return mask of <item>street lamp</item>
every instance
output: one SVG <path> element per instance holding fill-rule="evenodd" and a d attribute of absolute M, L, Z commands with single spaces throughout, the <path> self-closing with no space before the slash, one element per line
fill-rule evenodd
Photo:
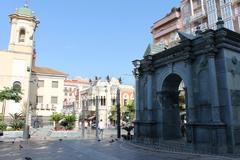
<path fill-rule="evenodd" d="M 104 87 L 105 91 L 104 89 L 105 93 L 106 98 L 105 96 L 104 101 L 104 103 L 106 112 L 105 116 L 106 115 L 105 119 L 106 117 L 106 122 L 105 123 L 107 128 L 108 126 L 108 100 L 107 102 L 108 98 L 107 99 L 108 95 L 108 86 L 105 85 Z"/>
<path fill-rule="evenodd" d="M 120 138 L 121 136 L 121 126 L 120 121 L 121 117 L 120 104 L 120 89 L 118 85 L 117 90 L 117 98 L 116 96 L 117 100 L 117 138 Z M 121 85 L 121 78 L 119 78 L 119 82 Z"/>
<path fill-rule="evenodd" d="M 96 85 L 97 94 L 96 99 L 96 138 L 98 141 L 99 137 L 98 129 L 99 123 L 99 89 Z"/>

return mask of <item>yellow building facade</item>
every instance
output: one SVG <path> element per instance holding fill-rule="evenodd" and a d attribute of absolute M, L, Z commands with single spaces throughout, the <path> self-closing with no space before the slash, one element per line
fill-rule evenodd
<path fill-rule="evenodd" d="M 63 107 L 64 87 L 64 80 L 68 74 L 46 67 L 41 67 L 35 66 L 36 53 L 35 52 L 35 32 L 39 23 L 36 17 L 28 6 L 24 4 L 24 6 L 17 9 L 15 13 L 9 15 L 11 27 L 10 38 L 8 49 L 0 52 L 0 90 L 2 90 L 6 87 L 12 87 L 14 83 L 18 82 L 21 86 L 21 89 L 23 93 L 21 103 L 16 103 L 10 100 L 6 102 L 6 106 L 3 110 L 3 103 L 0 102 L 0 113 L 3 113 L 6 117 L 9 116 L 9 113 L 26 113 L 27 108 L 29 107 L 29 115 L 40 116 L 44 116 L 48 117 L 54 112 L 61 112 Z M 46 85 L 40 87 L 42 81 Z M 40 101 L 42 95 L 42 101 Z"/>

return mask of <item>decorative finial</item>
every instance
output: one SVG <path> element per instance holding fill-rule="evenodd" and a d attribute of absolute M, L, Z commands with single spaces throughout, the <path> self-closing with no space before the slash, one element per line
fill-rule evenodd
<path fill-rule="evenodd" d="M 195 33 L 197 35 L 201 35 L 202 33 L 202 31 L 199 25 L 198 27 L 197 25 Z"/>
<path fill-rule="evenodd" d="M 28 0 L 25 0 L 25 2 L 24 7 L 28 8 Z"/>
<path fill-rule="evenodd" d="M 120 84 L 122 84 L 122 80 L 120 76 L 118 79 L 118 80 Z"/>
<path fill-rule="evenodd" d="M 221 17 L 218 17 L 218 20 L 216 24 L 217 25 L 217 29 L 224 28 L 224 22 Z"/>

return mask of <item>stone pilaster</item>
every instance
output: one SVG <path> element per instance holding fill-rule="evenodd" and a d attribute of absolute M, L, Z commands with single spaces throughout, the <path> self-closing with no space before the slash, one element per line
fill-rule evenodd
<path fill-rule="evenodd" d="M 147 115 L 148 113 L 147 118 L 148 121 L 152 121 L 153 117 L 152 119 L 153 114 L 152 116 L 153 102 L 153 76 L 154 68 L 152 64 L 152 56 L 148 55 L 150 56 L 147 56 L 147 108 L 148 110 Z"/>
<path fill-rule="evenodd" d="M 185 51 L 188 56 L 186 57 L 185 61 L 187 76 L 187 81 L 185 85 L 187 85 L 185 89 L 185 93 L 187 102 L 186 101 L 187 109 L 187 117 L 188 123 L 194 123 L 196 120 L 195 106 L 194 101 L 193 81 L 193 77 L 192 64 L 194 60 L 194 57 L 192 52 L 191 51 L 191 47 L 186 47 Z"/>
<path fill-rule="evenodd" d="M 215 63 L 215 53 L 212 51 L 210 51 L 209 55 L 208 53 L 208 57 L 209 79 L 209 83 L 211 88 L 209 90 L 211 98 L 210 97 L 211 101 L 212 118 L 213 123 L 214 122 L 220 122 L 219 104 L 218 89 L 217 79 Z"/>

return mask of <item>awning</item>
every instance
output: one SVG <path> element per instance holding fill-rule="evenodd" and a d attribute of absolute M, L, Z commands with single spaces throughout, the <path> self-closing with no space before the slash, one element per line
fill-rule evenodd
<path fill-rule="evenodd" d="M 91 120 L 96 119 L 96 118 L 95 114 L 94 116 L 88 117 L 87 120 Z"/>

